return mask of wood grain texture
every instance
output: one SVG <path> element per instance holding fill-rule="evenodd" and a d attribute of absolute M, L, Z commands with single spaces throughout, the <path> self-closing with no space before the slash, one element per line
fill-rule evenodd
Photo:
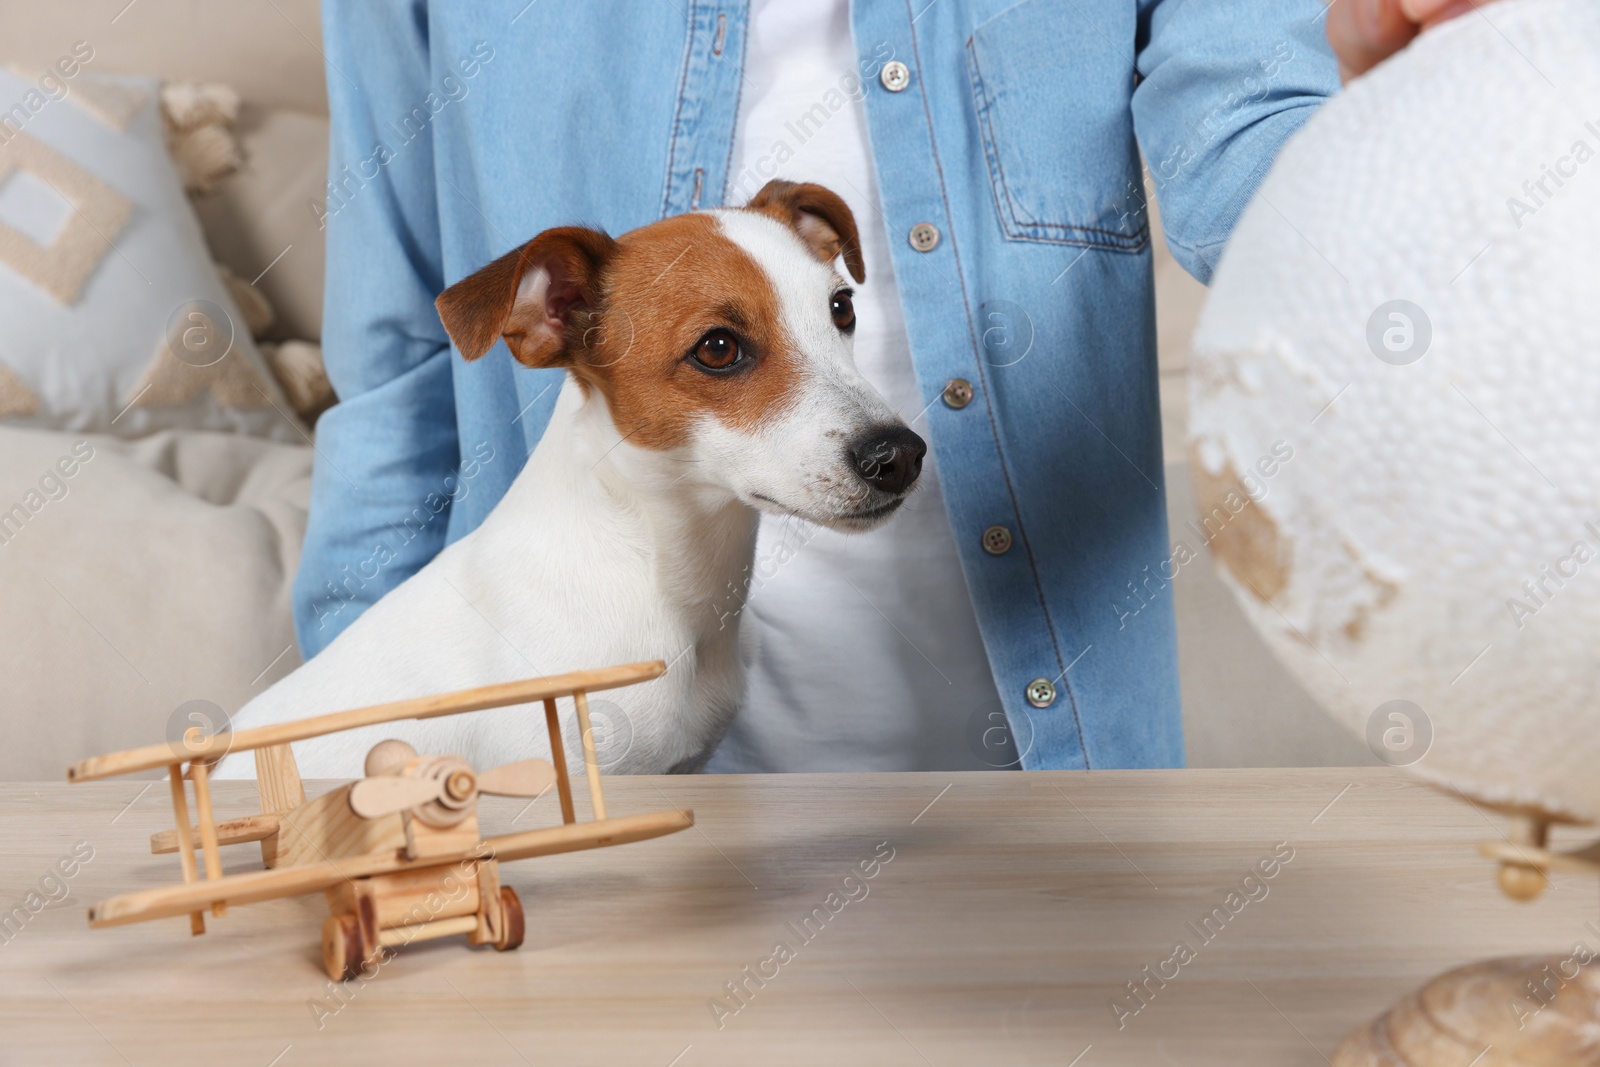
<path fill-rule="evenodd" d="M 183 831 L 190 827 L 184 779 L 177 764 L 170 764 L 168 768 L 169 787 L 175 821 L 174 834 L 180 853 L 180 868 L 184 882 L 193 883 L 197 878 L 197 865 L 194 847 L 195 838 Z M 191 934 L 196 936 L 204 934 L 205 926 L 203 913 L 197 909 L 190 916 Z"/>
<path fill-rule="evenodd" d="M 196 797 L 196 810 L 207 880 L 218 880 L 222 877 L 220 850 L 210 792 L 208 763 L 198 760 L 191 763 L 189 773 L 193 780 Z M 226 915 L 226 901 L 216 900 L 212 907 L 213 916 Z"/>
<path fill-rule="evenodd" d="M 475 914 L 479 908 L 478 886 L 474 870 L 478 864 L 469 864 L 458 870 L 433 868 L 403 872 L 388 877 L 374 884 L 378 891 L 374 894 L 376 922 L 382 927 L 419 924 L 433 920 Z"/>
<path fill-rule="evenodd" d="M 333 713 L 232 733 L 220 733 L 180 754 L 167 742 L 84 759 L 66 770 L 69 782 L 87 782 L 169 765 L 176 759 L 188 760 L 281 745 L 334 732 L 407 719 L 426 719 L 542 700 L 572 694 L 575 690 L 596 691 L 631 685 L 661 676 L 667 668 L 660 660 L 562 674 L 421 697 Z"/>
<path fill-rule="evenodd" d="M 390 1062 L 554 1063 L 694 1067 L 721 1064 L 900 1067 L 1043 1064 L 1084 1067 L 1324 1067 L 1341 1039 L 1438 973 L 1488 956 L 1567 954 L 1578 940 L 1598 949 L 1594 878 L 1560 873 L 1534 905 L 1505 900 L 1476 844 L 1497 837 L 1501 822 L 1394 771 L 1336 770 L 642 777 L 609 777 L 606 796 L 615 813 L 693 807 L 695 828 L 645 844 L 500 865 L 499 879 L 523 897 L 527 941 L 507 954 L 447 941 L 412 946 L 336 996 L 320 967 L 319 932 L 327 907 L 318 896 L 235 908 L 202 939 L 189 938 L 182 918 L 105 930 L 85 928 L 85 902 L 175 881 L 177 862 L 146 853 L 148 834 L 173 825 L 166 790 L 138 783 L 0 785 L 0 906 L 19 904 L 80 840 L 95 852 L 70 880 L 69 900 L 35 914 L 0 946 L 0 1062 L 219 1064 L 296 1064 Z M 1295 851 L 1266 887 L 1205 944 L 1191 932 L 1282 841 Z M 1196 953 L 1120 1030 L 1109 1003 L 1181 941 Z M 535 802 L 487 798 L 479 812 L 486 833 L 561 825 L 555 793 Z M 251 783 L 213 782 L 219 818 L 256 811 Z M 727 983 L 743 983 L 747 1003 L 719 1023 L 708 1004 L 729 1001 Z M 256 867 L 251 845 L 223 851 L 228 873 Z M 758 973 L 780 940 L 795 952 L 769 979 Z M 863 879 L 860 868 L 885 841 L 894 858 Z M 1556 828 L 1551 847 L 1574 848 L 1584 835 Z M 858 895 L 828 916 L 829 893 Z"/>
<path fill-rule="evenodd" d="M 304 804 L 280 816 L 275 867 L 301 866 L 350 857 L 366 856 L 379 851 L 393 852 L 406 846 L 406 834 L 402 816 L 398 813 L 370 819 L 359 816 L 351 808 L 348 797 L 355 783 L 334 788 L 313 797 Z"/>
<path fill-rule="evenodd" d="M 565 751 L 561 736 L 558 708 L 554 699 L 545 699 L 544 705 L 547 729 L 550 740 L 559 798 L 564 822 L 571 823 L 575 820 L 575 816 Z"/>
<path fill-rule="evenodd" d="M 260 841 L 278 832 L 280 816 L 263 814 L 220 821 L 215 825 L 219 843 L 223 845 Z M 179 839 L 176 829 L 167 829 L 152 834 L 150 840 L 150 850 L 152 854 L 170 854 L 179 850 Z M 191 842 L 198 837 L 201 829 L 197 826 L 190 826 Z"/>
<path fill-rule="evenodd" d="M 275 814 L 287 811 L 305 801 L 306 796 L 291 748 L 287 743 L 256 748 L 254 755 L 262 814 Z"/>
<path fill-rule="evenodd" d="M 475 916 L 461 916 L 432 921 L 408 927 L 399 927 L 382 930 L 378 936 L 379 945 L 387 947 L 407 945 L 411 943 L 455 936 L 475 932 L 478 922 Z"/>
<path fill-rule="evenodd" d="M 586 693 L 579 692 L 573 695 L 592 809 L 596 819 L 606 818 L 606 812 L 601 773 L 598 765 Z"/>

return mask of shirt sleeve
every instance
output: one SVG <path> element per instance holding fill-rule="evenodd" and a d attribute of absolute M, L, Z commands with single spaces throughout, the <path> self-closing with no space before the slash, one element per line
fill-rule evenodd
<path fill-rule="evenodd" d="M 1177 261 L 1199 280 L 1207 283 L 1238 216 L 1264 178 L 1281 146 L 1339 86 L 1337 65 L 1325 35 L 1325 4 L 1320 0 L 1141 0 L 1136 69 L 1138 78 L 1132 101 L 1135 130 L 1154 184 L 1167 243 Z"/>
<path fill-rule="evenodd" d="M 449 502 L 441 487 L 460 462 L 448 341 L 432 302 L 443 286 L 435 190 L 431 123 L 404 125 L 430 91 L 427 1 L 325 0 L 323 22 L 331 126 L 328 188 L 319 209 L 327 237 L 323 345 L 326 368 L 340 402 L 318 420 L 311 505 L 302 556 L 292 595 L 297 636 L 304 657 L 314 656 L 371 604 L 429 561 L 444 546 L 446 522 L 415 520 L 419 514 L 440 512 Z"/>

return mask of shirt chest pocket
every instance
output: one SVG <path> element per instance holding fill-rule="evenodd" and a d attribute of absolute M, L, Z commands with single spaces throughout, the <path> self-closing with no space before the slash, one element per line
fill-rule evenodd
<path fill-rule="evenodd" d="M 966 61 L 975 111 L 1001 228 L 1010 239 L 1081 245 L 1130 252 L 1142 251 L 1149 239 L 1144 189 L 1131 116 L 1135 14 L 1134 0 L 1025 0 L 980 25 L 967 42 Z"/>

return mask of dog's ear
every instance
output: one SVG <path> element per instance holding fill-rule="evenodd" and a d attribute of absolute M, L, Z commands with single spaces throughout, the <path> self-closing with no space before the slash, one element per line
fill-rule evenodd
<path fill-rule="evenodd" d="M 570 326 L 598 306 L 603 271 L 616 246 L 613 239 L 601 231 L 580 227 L 562 227 L 549 230 L 446 289 L 435 302 L 445 329 L 466 360 L 480 359 L 502 335 L 515 359 L 532 368 L 564 365 Z"/>
<path fill-rule="evenodd" d="M 851 275 L 857 283 L 865 282 L 865 269 L 861 253 L 858 230 L 853 214 L 842 198 L 827 188 L 813 183 L 797 183 L 774 179 L 761 188 L 746 206 L 770 215 L 791 226 L 819 259 L 830 264 L 841 254 Z"/>

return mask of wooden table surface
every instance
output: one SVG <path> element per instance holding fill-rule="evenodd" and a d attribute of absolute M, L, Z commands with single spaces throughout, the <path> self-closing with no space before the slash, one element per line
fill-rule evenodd
<path fill-rule="evenodd" d="M 177 879 L 177 858 L 147 853 L 149 833 L 171 826 L 166 788 L 128 780 L 81 785 L 0 783 L 0 907 L 24 906 L 0 934 L 0 1063 L 275 1064 L 1322 1065 L 1345 1032 L 1438 970 L 1486 956 L 1600 945 L 1595 886 L 1588 879 L 1565 876 L 1532 905 L 1502 898 L 1474 843 L 1499 836 L 1500 821 L 1388 770 L 704 776 L 608 779 L 608 805 L 614 814 L 693 807 L 698 825 L 684 834 L 505 866 L 527 909 L 527 940 L 518 952 L 467 948 L 462 938 L 408 947 L 366 981 L 335 989 L 320 970 L 321 895 L 232 909 L 192 939 L 183 918 L 90 932 L 83 915 L 89 901 Z M 487 831 L 559 821 L 550 796 L 523 810 L 523 802 L 489 798 L 481 818 Z M 254 810 L 253 786 L 218 783 L 218 818 Z M 93 854 L 64 885 L 45 876 L 76 849 Z M 1135 1015 L 1126 983 L 1163 972 Z M 1271 879 L 1243 880 L 1273 853 L 1292 856 Z M 255 846 L 234 846 L 229 872 L 259 867 Z M 27 916 L 29 892 L 65 899 Z"/>

